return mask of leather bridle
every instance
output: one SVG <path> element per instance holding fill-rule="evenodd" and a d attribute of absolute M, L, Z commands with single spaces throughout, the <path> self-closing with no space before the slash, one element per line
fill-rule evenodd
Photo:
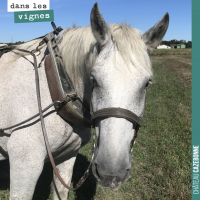
<path fill-rule="evenodd" d="M 108 108 L 105 108 L 97 111 L 92 114 L 92 120 L 94 123 L 95 119 L 99 118 L 112 117 L 123 118 L 140 127 L 142 122 L 142 121 L 141 117 L 138 117 L 137 115 L 130 111 L 129 110 L 118 107 L 112 107 Z"/>
<path fill-rule="evenodd" d="M 135 144 L 135 140 L 137 137 L 139 132 L 139 128 L 140 128 L 142 123 L 142 119 L 144 112 L 146 101 L 146 95 L 145 98 L 144 108 L 140 117 L 131 111 L 123 108 L 117 107 L 113 107 L 105 108 L 98 110 L 95 112 L 93 112 L 92 99 L 94 87 L 94 84 L 95 82 L 93 78 L 92 92 L 90 104 L 91 123 L 91 127 L 94 128 L 95 132 L 95 137 L 96 135 L 95 124 L 95 120 L 101 118 L 107 118 L 112 117 L 119 118 L 123 118 L 129 121 L 134 125 L 135 125 L 134 129 L 135 129 L 133 137 L 132 141 L 131 139 L 130 148 L 130 149 L 132 153 L 134 142 Z M 92 130 L 91 133 L 92 135 Z M 93 139 L 94 141 L 94 138 Z"/>
<path fill-rule="evenodd" d="M 130 144 L 131 153 L 132 151 L 133 145 L 138 135 L 139 129 L 141 126 L 142 118 L 137 116 L 137 115 L 130 111 L 129 110 L 117 107 L 109 107 L 111 108 L 107 108 L 101 109 L 97 111 L 92 114 L 92 127 L 95 128 L 95 120 L 101 118 L 107 118 L 112 117 L 119 118 L 123 118 L 129 121 L 133 124 L 135 125 L 135 129 L 134 133 L 133 138 L 131 141 L 131 146 Z M 96 131 L 94 134 L 96 135 Z"/>

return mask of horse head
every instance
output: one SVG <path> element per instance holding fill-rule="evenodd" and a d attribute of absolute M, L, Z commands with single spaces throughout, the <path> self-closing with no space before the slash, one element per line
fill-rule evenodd
<path fill-rule="evenodd" d="M 139 31 L 131 27 L 122 25 L 120 26 L 115 24 L 109 25 L 106 23 L 100 11 L 97 2 L 92 9 L 90 18 L 92 33 L 99 45 L 99 52 L 93 67 L 91 69 L 90 77 L 93 81 L 93 90 L 91 104 L 93 112 L 107 108 L 123 108 L 133 113 L 139 117 L 142 117 L 144 111 L 147 87 L 153 76 L 150 59 L 149 51 L 157 46 L 164 36 L 167 30 L 169 22 L 169 15 L 167 12 L 163 18 L 145 33 L 142 36 Z M 94 153 L 94 162 L 92 168 L 94 176 L 96 177 L 101 187 L 114 190 L 118 189 L 121 184 L 129 179 L 131 175 L 131 168 L 132 154 L 130 150 L 130 143 L 133 138 L 137 124 L 130 121 L 124 118 L 116 117 L 104 117 L 95 119 L 95 127 L 97 139 L 97 146 Z"/>

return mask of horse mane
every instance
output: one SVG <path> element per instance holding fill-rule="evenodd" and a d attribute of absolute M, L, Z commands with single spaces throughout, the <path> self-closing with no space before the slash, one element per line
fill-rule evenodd
<path fill-rule="evenodd" d="M 127 25 L 126 21 L 123 25 L 123 23 L 119 24 L 111 24 L 110 28 L 112 36 L 119 52 L 123 59 L 127 64 L 131 63 L 131 65 L 126 65 L 131 67 L 134 66 L 137 70 L 142 71 L 147 71 L 151 74 L 151 64 L 150 59 L 147 52 L 148 51 L 146 46 L 142 39 L 142 35 L 140 31 Z"/>
<path fill-rule="evenodd" d="M 80 76 L 84 73 L 88 74 L 90 69 L 94 64 L 96 58 L 99 52 L 99 45 L 95 39 L 92 33 L 90 25 L 84 27 L 76 27 L 72 29 L 64 29 L 62 35 L 63 33 L 63 41 L 58 46 L 63 56 L 63 60 L 67 71 L 74 81 L 75 77 Z M 141 71 L 147 70 L 149 74 L 151 72 L 151 64 L 150 59 L 147 53 L 147 48 L 142 40 L 142 36 L 140 31 L 127 25 L 127 23 L 122 23 L 120 24 L 109 24 L 109 26 L 113 40 L 121 56 L 126 63 L 130 63 L 136 68 Z M 36 39 L 23 44 L 17 45 L 15 47 L 31 51 L 35 49 L 38 45 L 42 38 Z M 20 52 L 16 50 L 14 50 L 15 53 L 12 60 L 12 63 L 21 57 L 30 54 Z M 47 45 L 45 44 L 40 47 L 40 50 Z"/>
<path fill-rule="evenodd" d="M 97 56 L 99 52 L 99 45 L 92 33 L 90 25 L 85 27 L 77 27 L 64 32 L 63 36 L 63 40 L 59 47 L 60 51 L 63 56 L 63 60 L 65 64 L 66 69 L 73 81 L 75 78 L 83 76 L 83 74 L 90 77 L 90 68 L 93 67 Z M 147 53 L 147 48 L 142 40 L 142 36 L 140 31 L 125 24 L 121 23 L 122 24 L 110 24 L 109 26 L 113 40 L 119 52 L 123 59 L 127 63 L 132 63 L 126 66 L 130 66 L 134 65 L 135 68 L 141 72 L 145 72 L 152 74 L 151 64 L 150 59 Z"/>

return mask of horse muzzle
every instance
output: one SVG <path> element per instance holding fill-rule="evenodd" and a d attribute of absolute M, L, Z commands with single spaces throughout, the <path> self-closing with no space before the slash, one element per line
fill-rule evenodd
<path fill-rule="evenodd" d="M 103 171 L 100 169 L 99 165 L 94 163 L 92 166 L 92 170 L 95 177 L 98 181 L 98 184 L 103 188 L 108 188 L 114 191 L 118 190 L 121 184 L 126 181 L 131 177 L 131 167 L 130 169 L 126 169 L 122 171 L 117 175 L 113 175 L 113 173 L 106 172 L 108 173 L 105 174 L 111 174 L 109 175 L 105 175 Z"/>

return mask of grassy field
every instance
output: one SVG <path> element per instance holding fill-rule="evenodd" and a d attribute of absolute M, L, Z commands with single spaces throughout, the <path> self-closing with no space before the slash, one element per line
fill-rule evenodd
<path fill-rule="evenodd" d="M 139 136 L 134 147 L 133 154 L 132 175 L 131 179 L 127 182 L 116 192 L 101 189 L 97 184 L 95 179 L 92 173 L 81 188 L 74 192 L 69 191 L 69 200 L 130 200 L 134 199 L 139 200 L 187 200 L 191 199 L 191 49 L 181 50 L 177 49 L 175 50 L 155 50 L 151 55 L 154 74 L 153 84 L 148 87 L 147 100 L 142 127 L 140 130 Z M 41 178 L 38 183 L 33 200 L 46 200 L 51 198 L 50 190 L 49 186 L 52 178 L 52 171 L 51 166 L 47 164 Z M 90 152 L 91 142 L 79 151 L 79 154 L 75 165 L 72 183 L 75 185 L 84 172 L 88 165 L 90 156 Z M 0 193 L 0 200 L 8 200 L 8 191 L 5 187 Z M 43 177 L 49 178 L 44 180 Z"/>
<path fill-rule="evenodd" d="M 190 55 L 191 57 L 191 53 L 192 49 L 156 49 L 150 54 L 153 56 L 173 55 Z"/>

